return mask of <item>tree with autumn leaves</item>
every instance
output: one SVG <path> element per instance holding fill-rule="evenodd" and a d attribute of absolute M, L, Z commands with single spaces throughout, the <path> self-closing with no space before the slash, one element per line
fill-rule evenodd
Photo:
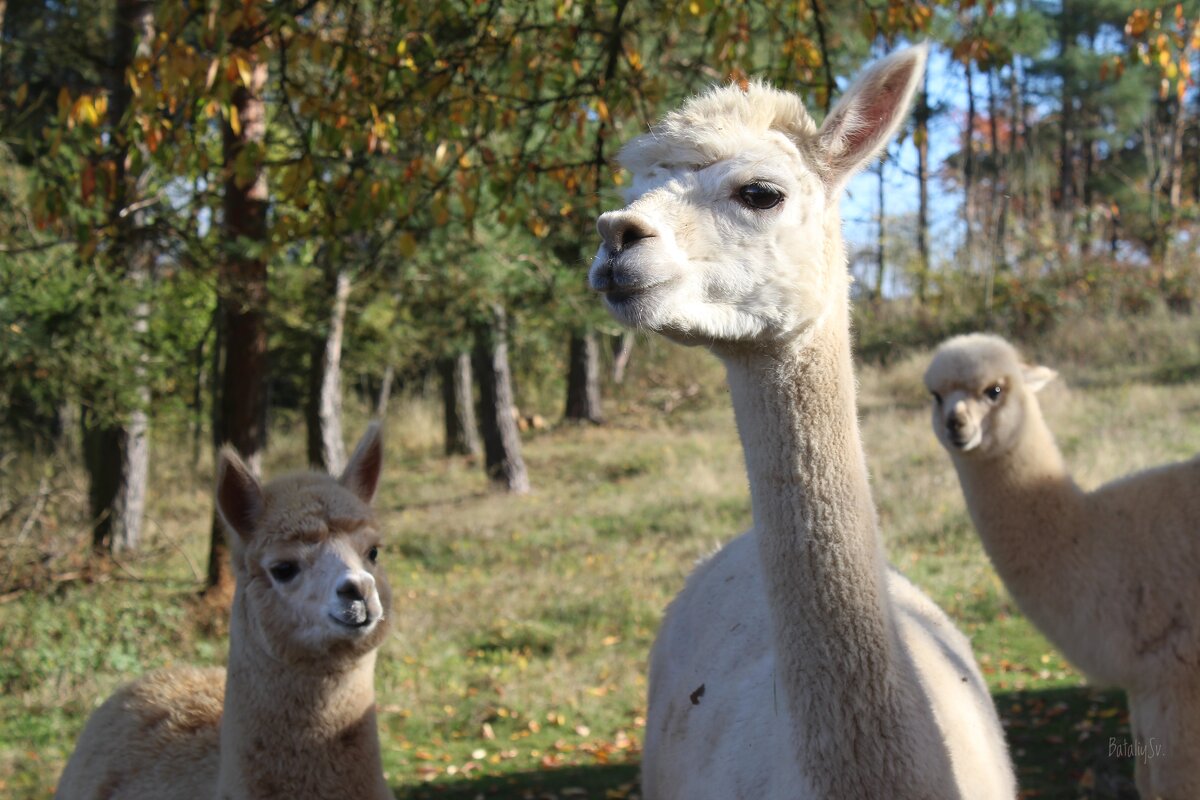
<path fill-rule="evenodd" d="M 94 545 L 103 551 L 137 546 L 151 425 L 169 420 L 215 442 L 232 441 L 253 464 L 267 443 L 274 408 L 302 411 L 310 461 L 335 470 L 344 457 L 341 412 L 347 365 L 380 392 L 424 373 L 444 376 L 449 450 L 471 452 L 471 379 L 482 386 L 483 463 L 497 482 L 518 492 L 537 480 L 525 474 L 510 406 L 521 395 L 506 358 L 512 348 L 539 348 L 563 366 L 565 416 L 599 422 L 597 335 L 608 323 L 583 284 L 597 214 L 614 203 L 623 177 L 611 167 L 617 148 L 673 103 L 711 83 L 759 75 L 806 94 L 813 109 L 828 109 L 842 75 L 898 41 L 934 38 L 944 57 L 915 113 L 918 221 L 887 229 L 912 232 L 920 254 L 905 290 L 934 305 L 960 275 L 993 308 L 1050 253 L 1055 263 L 1134 246 L 1164 264 L 1200 193 L 1192 73 L 1199 13 L 1188 3 L 1156 10 L 1125 3 L 844 2 L 840 0 L 728 3 L 700 0 L 663 5 L 638 0 L 438 3 L 222 0 L 89 0 L 2 5 L 0 116 L 4 127 L 0 319 L 5 327 L 0 395 L 14 442 L 46 447 L 75 429 L 90 473 Z M 942 261 L 930 243 L 938 181 L 960 197 L 957 253 Z M 934 129 L 961 124 L 959 145 L 937 172 L 928 150 Z M 214 525 L 209 582 L 226 581 L 219 526 Z M 941 88 L 954 68 L 966 85 L 965 98 Z M 903 169 L 895 158 L 879 174 Z"/>

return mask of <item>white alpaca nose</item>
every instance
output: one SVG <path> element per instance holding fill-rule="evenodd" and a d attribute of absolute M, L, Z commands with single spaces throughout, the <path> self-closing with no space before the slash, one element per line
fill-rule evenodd
<path fill-rule="evenodd" d="M 597 228 L 610 255 L 616 255 L 645 239 L 652 238 L 656 235 L 653 226 L 643 218 L 627 211 L 615 211 L 602 214 L 597 220 Z"/>

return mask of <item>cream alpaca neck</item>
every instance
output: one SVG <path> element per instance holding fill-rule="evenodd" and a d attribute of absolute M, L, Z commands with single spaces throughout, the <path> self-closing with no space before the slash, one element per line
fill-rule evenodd
<path fill-rule="evenodd" d="M 928 701 L 919 695 L 919 678 L 898 639 L 885 585 L 885 566 L 858 428 L 846 304 L 840 302 L 804 344 L 723 354 L 750 480 L 754 518 L 775 634 L 781 704 L 787 702 L 801 770 L 817 783 L 817 796 L 956 798 L 949 758 Z M 914 752 L 935 755 L 914 761 Z"/>
<path fill-rule="evenodd" d="M 1021 402 L 1024 413 L 1020 430 L 1014 434 L 1009 450 L 993 454 L 952 452 L 952 459 L 958 473 L 973 521 L 984 545 L 1002 578 L 1015 582 L 1014 588 L 1025 588 L 1031 582 L 1069 580 L 1074 573 L 1062 570 L 1063 562 L 1050 559 L 1051 555 L 1062 556 L 1058 549 L 1071 545 L 1058 532 L 1077 530 L 1080 517 L 1084 512 L 1085 497 L 1070 475 L 1052 434 L 1044 420 L 1037 400 L 1022 386 L 1020 396 L 1010 398 L 1009 402 Z M 1039 564 L 1049 569 L 1039 572 L 1036 568 Z"/>
<path fill-rule="evenodd" d="M 239 581 L 232 614 L 225 700 L 221 726 L 221 753 L 217 797 L 223 800 L 267 800 L 281 797 L 344 798 L 394 798 L 383 779 L 375 711 L 373 680 L 376 651 L 345 661 L 339 671 L 329 661 L 313 664 L 311 670 L 301 663 L 283 663 L 256 645 L 243 600 L 244 581 Z M 297 754 L 303 754 L 308 769 L 298 769 Z"/>

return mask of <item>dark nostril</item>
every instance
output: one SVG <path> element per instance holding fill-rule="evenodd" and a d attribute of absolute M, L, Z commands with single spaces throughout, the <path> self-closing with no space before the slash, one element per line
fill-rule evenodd
<path fill-rule="evenodd" d="M 961 429 L 963 425 L 963 421 L 959 418 L 955 417 L 951 417 L 947 422 L 947 426 L 950 431 L 957 431 Z"/>
<path fill-rule="evenodd" d="M 610 252 L 615 254 L 627 249 L 643 239 L 653 238 L 655 234 L 652 228 L 644 222 L 633 216 L 625 214 L 602 215 L 599 224 L 599 230 Z"/>
<path fill-rule="evenodd" d="M 362 601 L 365 599 L 362 587 L 358 581 L 347 579 L 340 584 L 337 589 L 337 596 L 349 602 L 358 601 Z"/>

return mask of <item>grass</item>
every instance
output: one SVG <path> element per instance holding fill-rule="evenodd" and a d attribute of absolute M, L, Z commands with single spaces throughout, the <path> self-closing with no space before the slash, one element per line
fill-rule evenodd
<path fill-rule="evenodd" d="M 565 426 L 527 437 L 524 451 L 536 491 L 525 498 L 490 493 L 477 464 L 436 455 L 436 417 L 425 402 L 410 399 L 392 415 L 387 468 L 378 504 L 388 539 L 384 556 L 395 594 L 395 629 L 379 661 L 377 679 L 385 768 L 399 798 L 601 798 L 634 796 L 644 720 L 645 660 L 664 606 L 677 593 L 695 562 L 749 524 L 749 502 L 741 455 L 719 370 L 701 355 L 686 354 L 685 380 L 647 368 L 634 389 L 609 402 L 610 424 L 600 428 Z M 970 636 L 1006 726 L 1025 798 L 1132 798 L 1132 761 L 1108 755 L 1110 739 L 1129 739 L 1127 716 L 1120 692 L 1093 690 L 1023 618 L 989 565 L 972 531 L 950 463 L 931 435 L 920 377 L 925 355 L 862 373 L 862 420 L 885 541 L 892 561 L 929 593 Z M 58 584 L 0 604 L 0 795 L 16 799 L 48 797 L 86 716 L 115 687 L 149 668 L 175 663 L 221 664 L 225 650 L 223 621 L 207 619 L 195 596 L 208 542 L 210 462 L 189 466 L 186 445 L 160 436 L 150 502 L 153 536 L 148 551 L 95 580 Z M 1191 455 L 1200 443 L 1200 386 L 1175 380 L 1164 383 L 1098 381 L 1066 366 L 1066 382 L 1047 390 L 1047 415 L 1082 483 L 1090 486 L 1140 466 Z M 268 474 L 302 462 L 300 426 L 281 418 L 266 465 Z M 58 508 L 53 529 L 40 531 L 44 548 L 63 553 L 79 525 L 68 508 Z M 65 468 L 62 486 L 80 481 Z"/>

